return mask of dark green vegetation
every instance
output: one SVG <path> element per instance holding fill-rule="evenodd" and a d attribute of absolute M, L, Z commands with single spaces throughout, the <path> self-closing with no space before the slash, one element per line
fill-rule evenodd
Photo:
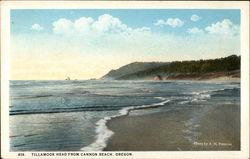
<path fill-rule="evenodd" d="M 169 64 L 168 62 L 136 62 L 123 66 L 116 70 L 112 70 L 107 74 L 101 78 L 104 79 L 110 79 L 108 78 L 114 79 L 118 79 L 122 77 L 123 76 L 130 74 L 136 73 L 141 71 L 150 69 L 155 68 Z"/>
<path fill-rule="evenodd" d="M 228 72 L 236 70 L 240 70 L 240 56 L 232 55 L 224 58 L 210 59 L 206 60 L 188 61 L 176 61 L 169 63 L 138 63 L 140 62 L 130 64 L 122 67 L 116 70 L 113 70 L 103 77 L 105 78 L 120 79 L 120 80 L 125 79 L 137 79 L 151 77 L 158 75 L 167 76 L 174 73 L 191 74 L 202 75 L 207 73 L 222 72 Z M 136 68 L 138 69 L 133 69 Z"/>

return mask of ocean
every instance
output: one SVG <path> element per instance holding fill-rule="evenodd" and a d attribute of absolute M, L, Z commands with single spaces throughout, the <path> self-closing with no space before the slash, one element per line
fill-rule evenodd
<path fill-rule="evenodd" d="M 191 142 L 195 142 L 196 135 L 201 132 L 197 132 L 199 125 L 199 114 L 206 113 L 214 109 L 211 108 L 222 105 L 240 113 L 240 83 L 234 82 L 215 82 L 193 81 L 138 81 L 94 80 L 86 80 L 82 81 L 10 81 L 10 143 L 10 151 L 99 151 L 104 149 L 110 139 L 114 134 L 106 125 L 108 121 L 120 116 L 132 115 L 137 116 L 158 112 L 186 110 L 193 109 L 195 112 L 197 108 L 197 114 L 192 116 L 185 122 L 186 126 L 182 131 L 184 138 Z"/>

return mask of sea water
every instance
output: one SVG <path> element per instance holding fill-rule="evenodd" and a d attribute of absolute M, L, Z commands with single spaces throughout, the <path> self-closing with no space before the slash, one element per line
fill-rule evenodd
<path fill-rule="evenodd" d="M 218 82 L 166 81 L 127 81 L 88 80 L 84 81 L 10 81 L 10 103 L 9 107 L 10 111 L 10 151 L 79 151 L 77 150 L 88 151 L 103 150 L 106 146 L 108 141 L 112 136 L 114 132 L 108 129 L 106 123 L 113 118 L 130 114 L 139 115 L 164 111 L 186 109 L 207 105 L 212 107 L 219 104 L 225 105 L 230 104 L 240 108 L 240 83 L 230 82 Z M 196 133 L 194 129 L 199 126 L 194 121 L 199 119 L 196 117 L 186 121 L 187 129 L 183 130 L 185 137 L 191 142 Z"/>

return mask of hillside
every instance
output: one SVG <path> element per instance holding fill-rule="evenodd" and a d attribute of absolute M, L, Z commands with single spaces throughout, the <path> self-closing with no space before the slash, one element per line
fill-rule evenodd
<path fill-rule="evenodd" d="M 239 77 L 240 63 L 240 56 L 232 55 L 227 57 L 221 58 L 204 60 L 190 61 L 176 61 L 169 63 L 133 63 L 122 67 L 117 70 L 113 70 L 103 77 L 113 77 L 113 79 L 122 80 L 146 79 L 151 79 L 155 77 L 155 76 L 159 77 L 164 77 L 164 79 L 175 79 L 188 77 L 199 78 L 212 77 L 216 75 L 211 76 L 208 74 L 214 73 L 218 73 L 218 75 L 232 75 L 228 72 L 236 71 L 238 75 L 234 75 Z"/>
<path fill-rule="evenodd" d="M 145 70 L 156 68 L 162 66 L 164 66 L 168 64 L 168 62 L 136 62 L 123 66 L 116 70 L 112 70 L 102 77 L 101 79 L 119 79 L 124 76 L 138 72 L 143 71 L 147 71 Z"/>

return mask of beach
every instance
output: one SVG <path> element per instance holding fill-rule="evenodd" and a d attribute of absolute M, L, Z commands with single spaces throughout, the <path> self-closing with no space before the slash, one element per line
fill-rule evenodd
<path fill-rule="evenodd" d="M 220 150 L 240 150 L 240 107 L 233 104 L 222 103 L 211 107 L 208 102 L 207 105 L 202 107 L 196 106 L 198 107 L 169 111 L 164 111 L 142 115 L 131 115 L 119 117 L 109 121 L 108 124 L 108 128 L 114 132 L 113 136 L 109 141 L 107 147 L 103 150 L 110 151 L 205 151 L 211 150 L 215 151 Z"/>
<path fill-rule="evenodd" d="M 238 77 L 233 77 L 235 78 L 225 76 L 224 77 L 220 77 L 216 78 L 208 79 L 205 81 L 218 82 L 240 82 L 241 79 Z"/>
<path fill-rule="evenodd" d="M 232 71 L 230 72 L 215 72 L 202 74 L 192 73 L 177 73 L 171 74 L 167 76 L 166 80 L 175 80 L 179 81 L 183 80 L 200 81 L 220 82 L 240 82 L 240 75 L 241 77 L 240 71 Z"/>
<path fill-rule="evenodd" d="M 185 125 L 184 121 L 187 120 L 187 116 L 186 112 L 179 111 L 177 112 L 168 112 L 156 113 L 148 115 L 136 116 L 131 116 L 121 117 L 111 120 L 108 124 L 109 129 L 115 133 L 108 143 L 108 147 L 103 150 L 112 151 L 167 151 L 165 150 L 172 151 L 186 149 L 191 146 L 185 138 L 180 134 L 182 129 Z M 177 118 L 176 113 L 181 113 L 181 118 Z"/>

